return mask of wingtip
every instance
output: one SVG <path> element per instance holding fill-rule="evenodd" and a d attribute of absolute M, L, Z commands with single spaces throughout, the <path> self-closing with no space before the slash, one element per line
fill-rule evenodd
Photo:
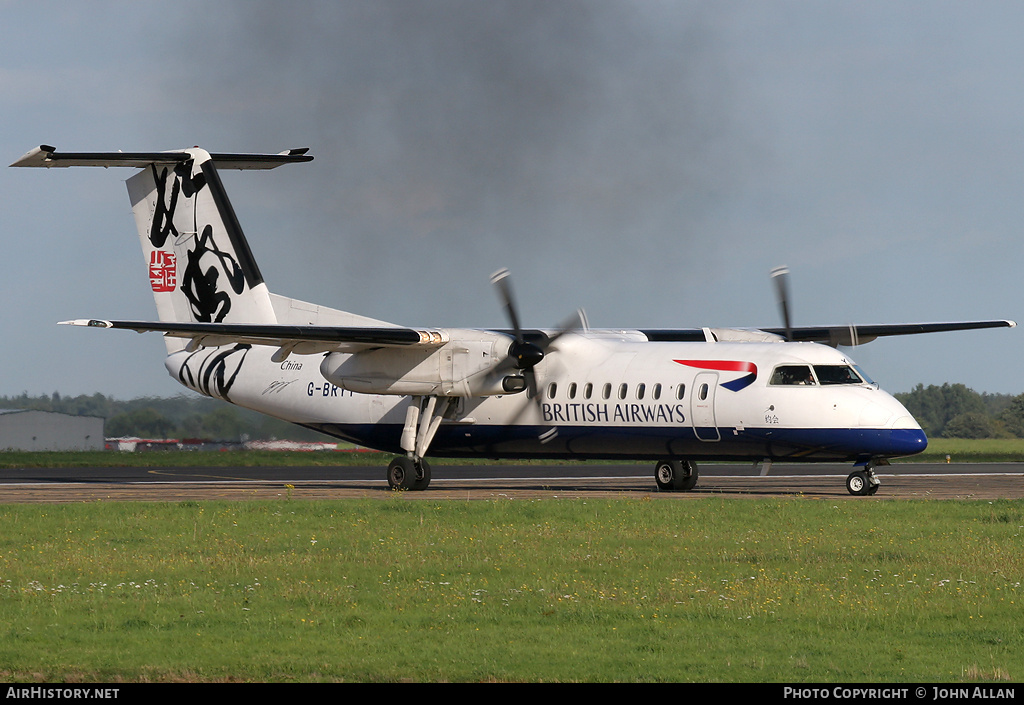
<path fill-rule="evenodd" d="M 8 166 L 13 167 L 31 167 L 46 166 L 51 155 L 56 151 L 55 147 L 47 145 L 39 145 Z"/>
<path fill-rule="evenodd" d="M 94 319 L 73 319 L 75 320 L 59 321 L 57 325 L 66 325 L 86 327 L 91 327 L 110 328 L 114 325 L 109 321 Z"/>

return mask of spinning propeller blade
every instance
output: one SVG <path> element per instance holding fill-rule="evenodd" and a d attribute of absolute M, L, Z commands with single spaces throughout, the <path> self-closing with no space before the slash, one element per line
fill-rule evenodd
<path fill-rule="evenodd" d="M 792 327 L 791 316 L 789 308 L 789 287 L 788 283 L 789 275 L 789 271 L 786 266 L 777 267 L 771 271 L 771 275 L 775 283 L 776 289 L 776 296 L 781 313 L 786 334 L 786 341 L 792 340 Z"/>
<path fill-rule="evenodd" d="M 580 309 L 559 327 L 554 334 L 545 336 L 545 340 L 540 345 L 526 340 L 521 325 L 512 289 L 510 273 L 507 269 L 502 269 L 491 275 L 491 282 L 496 286 L 513 329 L 514 339 L 508 350 L 508 364 L 521 371 L 526 383 L 527 397 L 539 406 L 541 401 L 534 368 L 544 359 L 557 340 L 567 333 L 587 327 L 585 313 Z M 542 439 L 546 441 L 557 436 L 557 430 L 553 428 L 542 434 Z"/>

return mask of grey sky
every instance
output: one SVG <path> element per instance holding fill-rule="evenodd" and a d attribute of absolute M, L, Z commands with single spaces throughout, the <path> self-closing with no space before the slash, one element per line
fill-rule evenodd
<path fill-rule="evenodd" d="M 198 145 L 217 151 L 272 151 L 309 145 L 316 161 L 265 173 L 225 173 L 225 183 L 270 288 L 280 293 L 403 324 L 475 326 L 506 325 L 487 276 L 501 266 L 511 268 L 526 325 L 552 327 L 581 305 L 594 326 L 779 325 L 768 270 L 788 263 L 798 325 L 1018 318 L 1024 150 L 1019 117 L 1024 113 L 1024 6 L 1010 2 L 611 2 L 600 0 L 289 2 L 98 2 L 0 2 L 0 143 L 7 164 L 40 142 L 66 150 L 159 150 Z M 158 337 L 56 327 L 56 320 L 81 317 L 152 319 L 155 313 L 123 182 L 129 170 L 0 170 L 5 256 L 0 259 L 0 295 L 4 296 L 1 394 L 101 392 L 121 397 L 182 392 L 164 371 Z M 1019 331 L 998 330 L 878 341 L 850 352 L 887 390 L 906 391 L 918 383 L 962 382 L 982 392 L 1022 393 Z"/>

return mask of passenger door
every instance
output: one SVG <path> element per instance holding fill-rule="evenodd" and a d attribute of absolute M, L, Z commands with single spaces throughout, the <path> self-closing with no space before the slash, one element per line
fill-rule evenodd
<path fill-rule="evenodd" d="M 720 435 L 717 427 L 714 407 L 718 376 L 717 372 L 700 372 L 695 376 L 691 395 L 691 420 L 696 437 L 701 441 L 714 442 L 720 440 Z"/>

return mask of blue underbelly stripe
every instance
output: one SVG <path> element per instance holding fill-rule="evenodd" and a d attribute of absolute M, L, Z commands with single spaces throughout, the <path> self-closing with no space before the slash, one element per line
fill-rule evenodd
<path fill-rule="evenodd" d="M 767 429 L 703 428 L 557 426 L 558 434 L 544 443 L 538 438 L 552 426 L 526 426 L 450 425 L 442 424 L 427 454 L 434 457 L 451 457 L 613 459 L 658 459 L 666 457 L 683 457 L 695 460 L 758 460 L 765 459 L 813 462 L 862 459 L 866 457 L 899 457 L 923 452 L 928 440 L 920 429 Z M 402 428 L 401 424 L 302 424 L 322 432 L 367 447 L 399 454 L 403 452 L 399 445 Z"/>

